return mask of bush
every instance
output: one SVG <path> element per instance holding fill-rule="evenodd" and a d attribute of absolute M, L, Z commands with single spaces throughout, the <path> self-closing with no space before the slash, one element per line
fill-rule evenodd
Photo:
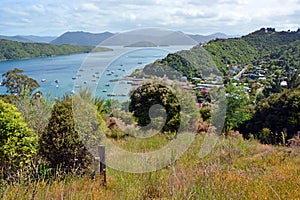
<path fill-rule="evenodd" d="M 200 109 L 200 113 L 201 117 L 203 120 L 204 121 L 209 121 L 211 119 L 212 113 L 211 114 L 212 111 L 210 107 L 204 107 Z"/>
<path fill-rule="evenodd" d="M 13 105 L 4 102 L 0 99 L 0 162 L 0 167 L 2 172 L 9 173 L 15 172 L 17 170 L 22 168 L 26 165 L 30 163 L 31 159 L 37 152 L 37 137 L 32 130 L 28 128 L 21 115 Z"/>
<path fill-rule="evenodd" d="M 265 144 L 269 144 L 270 142 L 271 130 L 268 128 L 263 128 L 262 131 L 259 132 L 258 137 L 257 139 L 261 141 L 260 142 L 264 143 Z"/>

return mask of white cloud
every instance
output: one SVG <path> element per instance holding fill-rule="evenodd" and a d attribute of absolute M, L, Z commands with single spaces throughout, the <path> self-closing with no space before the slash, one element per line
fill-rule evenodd
<path fill-rule="evenodd" d="M 253 31 L 263 26 L 275 26 L 281 28 L 293 29 L 300 26 L 299 16 L 300 6 L 300 0 L 191 0 L 125 0 L 71 0 L 67 1 L 59 0 L 46 0 L 42 1 L 34 0 L 25 1 L 17 0 L 2 0 L 0 3 L 0 34 L 31 34 L 48 33 L 51 35 L 56 35 L 71 30 L 79 30 L 95 32 L 111 31 L 118 32 L 141 27 L 159 27 L 197 33 L 225 32 L 231 34 L 242 34 Z M 24 26 L 29 28 L 24 29 Z"/>
<path fill-rule="evenodd" d="M 98 8 L 95 4 L 91 3 L 82 3 L 84 4 L 80 4 L 77 9 L 80 10 L 85 11 L 89 11 L 93 12 L 94 11 L 98 11 L 100 10 L 99 7 Z"/>

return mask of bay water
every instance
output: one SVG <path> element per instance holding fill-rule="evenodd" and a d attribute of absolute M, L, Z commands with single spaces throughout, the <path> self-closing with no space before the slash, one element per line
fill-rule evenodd
<path fill-rule="evenodd" d="M 37 89 L 45 94 L 49 93 L 53 97 L 59 98 L 66 94 L 77 92 L 82 87 L 90 88 L 94 95 L 107 99 L 111 98 L 115 98 L 120 101 L 124 101 L 128 100 L 128 93 L 132 87 L 132 86 L 125 81 L 110 82 L 111 80 L 120 79 L 130 74 L 135 70 L 143 67 L 148 64 L 153 62 L 158 59 L 166 57 L 169 53 L 173 53 L 180 50 L 186 50 L 191 48 L 191 46 L 176 46 L 153 48 L 115 47 L 110 47 L 114 51 L 92 53 L 88 54 L 78 54 L 63 56 L 36 58 L 18 60 L 0 61 L 0 74 L 12 69 L 17 68 L 24 70 L 24 74 L 25 74 L 39 82 L 40 86 L 41 87 Z M 0 89 L 0 93 L 2 94 L 6 93 L 6 88 L 2 86 Z M 3 81 L 1 76 L 0 81 Z"/>

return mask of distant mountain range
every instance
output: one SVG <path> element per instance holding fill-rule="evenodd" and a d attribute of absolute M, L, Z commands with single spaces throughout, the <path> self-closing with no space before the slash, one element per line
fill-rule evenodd
<path fill-rule="evenodd" d="M 67 32 L 63 34 L 57 38 L 52 41 L 51 40 L 51 44 L 61 45 L 62 44 L 68 44 L 80 46 L 96 46 L 103 41 L 113 36 L 115 34 L 108 32 L 107 32 L 96 34 L 91 33 L 87 32 L 77 31 L 79 32 Z"/>
<path fill-rule="evenodd" d="M 32 42 L 32 41 L 23 37 L 19 36 L 6 36 L 0 35 L 0 39 L 11 40 L 11 41 L 24 42 L 29 43 L 27 42 Z"/>
<path fill-rule="evenodd" d="M 26 36 L 19 36 L 22 37 L 31 41 L 35 43 L 49 43 L 58 37 L 52 36 L 39 36 L 30 35 Z"/>
<path fill-rule="evenodd" d="M 29 43 L 49 43 L 57 37 L 49 36 L 38 36 L 30 35 L 24 36 L 20 35 L 12 36 L 6 36 L 0 35 L 0 39 L 4 39 L 13 41 Z"/>
<path fill-rule="evenodd" d="M 227 35 L 223 33 L 217 33 L 209 35 L 187 34 L 182 33 L 184 32 L 158 29 L 154 28 L 150 28 L 146 29 L 143 29 L 117 34 L 109 32 L 97 33 L 92 33 L 80 31 L 72 32 L 67 32 L 58 37 L 48 36 L 39 36 L 29 35 L 25 36 L 21 35 L 11 36 L 4 36 L 0 35 L 0 39 L 3 39 L 21 42 L 30 43 L 48 43 L 57 45 L 68 44 L 79 46 L 96 46 L 100 44 L 104 46 L 136 46 L 138 43 L 138 46 L 144 46 L 140 44 L 151 44 L 151 46 L 158 46 L 181 45 L 195 45 L 199 43 L 204 43 L 217 38 L 224 39 L 238 37 L 238 36 Z"/>
<path fill-rule="evenodd" d="M 216 38 L 223 39 L 234 38 L 239 37 L 241 36 L 235 35 L 227 35 L 223 33 L 213 33 L 215 34 L 207 35 L 201 35 L 195 34 L 197 35 L 188 34 L 189 38 L 190 37 L 199 43 L 203 43 L 216 39 Z"/>
<path fill-rule="evenodd" d="M 143 29 L 117 34 L 116 34 L 112 37 L 108 38 L 107 40 L 103 41 L 101 45 L 106 46 L 131 46 L 134 44 L 142 42 L 151 43 L 156 45 L 157 46 L 183 45 L 195 45 L 198 43 L 190 37 L 181 32 L 177 31 L 164 30 L 160 29 L 153 28 L 149 28 L 147 29 Z"/>

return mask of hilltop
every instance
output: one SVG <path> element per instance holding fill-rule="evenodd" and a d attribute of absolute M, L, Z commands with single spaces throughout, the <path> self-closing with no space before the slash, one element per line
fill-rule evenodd
<path fill-rule="evenodd" d="M 276 30 L 271 28 L 262 28 L 262 29 L 249 34 L 240 38 L 215 39 L 203 44 L 196 45 L 191 50 L 185 51 L 180 51 L 173 54 L 169 54 L 168 57 L 160 61 L 155 62 L 155 64 L 160 65 L 162 64 L 176 67 L 183 76 L 187 76 L 191 78 L 195 74 L 195 70 L 202 70 L 206 71 L 215 66 L 217 66 L 218 70 L 225 76 L 230 72 L 231 66 L 238 65 L 269 65 L 274 64 L 282 68 L 286 66 L 287 64 L 292 66 L 291 70 L 299 67 L 299 60 L 297 56 L 300 56 L 298 50 L 300 47 L 300 37 L 299 30 L 294 32 L 286 31 L 276 32 Z M 209 64 L 212 60 L 215 64 Z M 202 60 L 204 58 L 208 59 L 208 61 Z M 193 61 L 193 68 L 192 70 L 191 65 Z M 285 76 L 287 72 L 284 69 Z M 180 71 L 184 69 L 186 72 Z"/>
<path fill-rule="evenodd" d="M 115 34 L 108 32 L 101 33 L 95 34 L 87 32 L 79 31 L 77 32 L 67 32 L 63 34 L 57 38 L 52 41 L 51 40 L 51 44 L 61 45 L 63 44 L 67 44 L 79 46 L 96 46 L 98 45 L 105 40 L 113 36 Z"/>
<path fill-rule="evenodd" d="M 102 45 L 107 46 L 126 46 L 145 41 L 152 43 L 158 46 L 184 45 L 195 45 L 198 43 L 183 33 L 178 31 L 164 30 L 159 29 L 155 28 L 147 28 L 149 29 L 145 29 L 135 30 L 123 33 L 117 34 L 112 37 L 109 38 L 102 43 Z"/>

